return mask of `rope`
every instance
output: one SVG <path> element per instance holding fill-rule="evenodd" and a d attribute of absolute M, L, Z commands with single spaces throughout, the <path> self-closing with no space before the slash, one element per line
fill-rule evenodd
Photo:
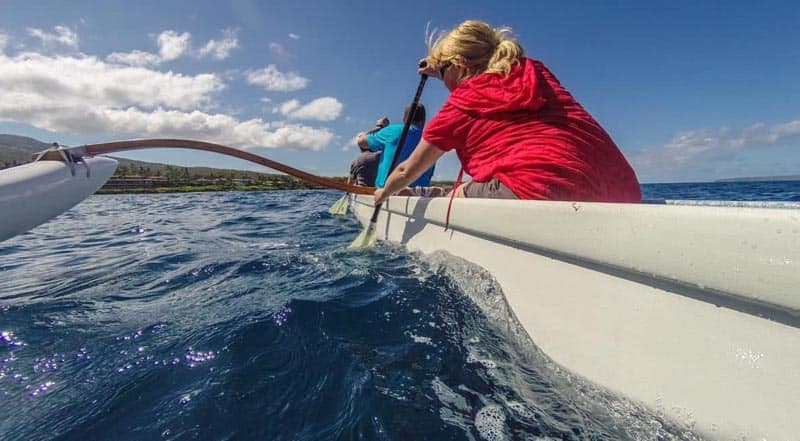
<path fill-rule="evenodd" d="M 445 232 L 448 230 L 452 205 L 456 192 L 460 186 L 462 182 L 464 169 L 462 165 L 459 171 L 457 179 L 451 191 L 446 214 L 444 230 Z"/>

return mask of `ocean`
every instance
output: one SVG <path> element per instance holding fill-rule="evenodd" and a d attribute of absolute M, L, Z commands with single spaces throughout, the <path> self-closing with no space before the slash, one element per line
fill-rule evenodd
<path fill-rule="evenodd" d="M 272 192 L 94 196 L 53 221 L 0 244 L 0 440 L 76 439 L 356 440 L 626 440 L 696 439 L 689 421 L 671 421 L 572 376 L 544 356 L 505 310 L 501 291 L 486 272 L 447 254 L 420 255 L 384 242 L 364 252 L 346 249 L 361 227 L 352 216 L 334 217 L 326 211 L 341 194 L 328 191 Z M 658 184 L 644 185 L 645 199 L 800 201 L 800 182 L 772 183 Z"/>

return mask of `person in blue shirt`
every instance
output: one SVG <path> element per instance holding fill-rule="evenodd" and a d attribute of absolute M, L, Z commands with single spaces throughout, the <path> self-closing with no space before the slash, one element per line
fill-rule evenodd
<path fill-rule="evenodd" d="M 357 140 L 359 148 L 382 152 L 375 183 L 375 187 L 382 188 L 389 174 L 392 163 L 403 128 L 403 124 L 391 124 L 384 127 L 377 126 L 371 130 L 359 134 Z M 426 118 L 425 107 L 420 103 L 416 110 L 397 164 L 406 160 L 411 154 L 419 143 Z M 408 187 L 429 187 L 432 176 L 435 168 L 435 164 L 412 183 Z M 407 106 L 404 115 L 403 122 L 408 121 L 411 106 Z"/>

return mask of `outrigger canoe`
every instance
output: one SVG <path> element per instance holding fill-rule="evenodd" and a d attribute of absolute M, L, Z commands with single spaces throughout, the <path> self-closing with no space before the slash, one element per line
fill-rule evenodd
<path fill-rule="evenodd" d="M 497 281 L 514 315 L 536 345 L 559 365 L 609 390 L 640 403 L 678 422 L 689 422 L 700 436 L 716 439 L 800 440 L 800 209 L 717 206 L 698 206 L 455 199 L 446 232 L 444 228 L 448 198 L 390 197 L 381 210 L 376 227 L 379 239 L 406 245 L 409 250 L 425 253 L 444 251 L 485 268 Z M 375 208 L 370 196 L 353 196 L 352 210 L 363 224 L 368 224 Z"/>
<path fill-rule="evenodd" d="M 384 203 L 377 219 L 377 237 L 426 253 L 444 250 L 488 270 L 501 287 L 511 311 L 535 344 L 558 364 L 596 384 L 683 423 L 687 422 L 702 436 L 715 439 L 800 440 L 800 206 L 791 203 L 756 206 L 703 206 L 454 199 L 448 228 L 445 232 L 448 199 L 396 196 Z M 173 139 L 144 139 L 56 149 L 41 153 L 36 162 L 0 171 L 0 242 L 60 214 L 100 188 L 116 169 L 117 161 L 97 155 L 132 149 L 170 147 L 209 151 L 239 157 L 327 187 L 357 194 L 350 206 L 361 223 L 368 224 L 374 211 L 370 189 L 318 177 L 247 152 L 208 142 Z"/>

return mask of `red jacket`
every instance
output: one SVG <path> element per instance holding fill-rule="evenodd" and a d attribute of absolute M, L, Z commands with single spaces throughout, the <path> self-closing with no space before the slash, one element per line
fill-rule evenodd
<path fill-rule="evenodd" d="M 641 192 L 635 173 L 608 134 L 571 95 L 542 63 L 527 58 L 513 67 L 508 76 L 485 73 L 463 81 L 451 94 L 439 113 L 427 124 L 423 134 L 425 140 L 443 150 L 455 149 L 466 173 L 479 183 L 497 178 L 521 199 L 535 199 L 612 202 L 641 202 Z"/>

